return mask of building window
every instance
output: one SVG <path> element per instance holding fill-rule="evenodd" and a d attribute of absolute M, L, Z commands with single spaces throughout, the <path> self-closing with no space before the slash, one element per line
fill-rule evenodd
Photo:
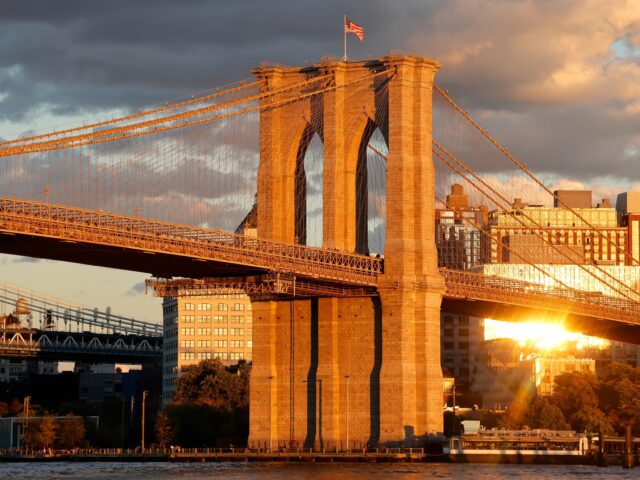
<path fill-rule="evenodd" d="M 195 310 L 195 305 L 192 303 L 185 303 L 184 306 L 184 310 L 188 311 L 192 311 Z"/>
<path fill-rule="evenodd" d="M 445 350 L 450 350 L 454 349 L 454 343 L 452 342 L 444 342 L 443 346 Z"/>
<path fill-rule="evenodd" d="M 214 321 L 217 323 L 226 323 L 227 319 L 227 317 L 222 315 L 215 315 L 214 317 Z"/>
<path fill-rule="evenodd" d="M 216 328 L 214 329 L 214 333 L 215 335 L 226 336 L 227 334 L 227 328 Z"/>
<path fill-rule="evenodd" d="M 228 304 L 224 303 L 218 303 L 217 308 L 218 311 L 227 311 L 228 309 Z"/>
<path fill-rule="evenodd" d="M 233 310 L 236 311 L 244 311 L 245 307 L 245 305 L 241 303 L 235 303 L 233 307 Z"/>
<path fill-rule="evenodd" d="M 181 318 L 181 322 L 186 323 L 194 323 L 195 321 L 195 316 L 191 315 L 183 315 Z"/>
<path fill-rule="evenodd" d="M 448 337 L 453 337 L 453 329 L 449 328 L 445 328 L 444 331 L 443 336 Z"/>
<path fill-rule="evenodd" d="M 231 328 L 230 331 L 230 335 L 232 335 L 239 336 L 244 335 L 244 329 L 242 328 Z"/>
<path fill-rule="evenodd" d="M 469 337 L 469 329 L 467 328 L 460 328 L 458 334 L 459 332 L 459 336 Z"/>

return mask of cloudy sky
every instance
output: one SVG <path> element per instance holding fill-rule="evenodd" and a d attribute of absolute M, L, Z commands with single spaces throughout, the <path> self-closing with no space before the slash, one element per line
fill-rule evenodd
<path fill-rule="evenodd" d="M 264 60 L 291 65 L 314 61 L 324 56 L 342 56 L 342 14 L 346 14 L 366 28 L 366 42 L 349 41 L 350 58 L 374 57 L 390 53 L 412 53 L 435 58 L 443 64 L 437 80 L 513 152 L 535 170 L 557 175 L 560 185 L 592 188 L 597 196 L 613 196 L 622 188 L 640 189 L 640 8 L 639 0 L 396 0 L 324 1 L 196 0 L 182 1 L 4 0 L 0 12 L 0 138 L 118 115 L 150 104 L 181 97 L 249 76 L 249 69 Z M 156 321 L 161 316 L 158 300 L 143 296 L 144 275 L 0 255 L 0 279 L 90 305 L 112 307 L 114 311 Z"/>

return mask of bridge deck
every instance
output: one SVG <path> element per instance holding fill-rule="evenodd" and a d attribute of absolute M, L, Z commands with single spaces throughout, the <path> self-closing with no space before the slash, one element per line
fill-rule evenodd
<path fill-rule="evenodd" d="M 607 296 L 590 292 L 546 287 L 546 286 L 529 282 L 463 271 L 440 269 L 440 273 L 444 276 L 447 290 L 445 295 L 450 298 L 461 298 L 469 300 L 478 300 L 517 305 L 526 305 L 561 312 L 565 312 L 601 318 L 609 318 L 632 324 L 640 325 L 640 303 L 616 297 Z"/>
<path fill-rule="evenodd" d="M 300 245 L 275 242 L 218 230 L 209 230 L 121 215 L 44 203 L 6 198 L 0 198 L 0 232 L 51 238 L 64 241 L 106 246 L 152 253 L 161 253 L 248 267 L 256 271 L 286 273 L 304 277 L 356 285 L 373 286 L 377 285 L 377 277 L 382 271 L 382 260 L 368 256 Z"/>
<path fill-rule="evenodd" d="M 100 256 L 112 250 L 133 251 L 144 257 L 146 253 L 160 254 L 153 262 L 162 263 L 162 255 L 178 256 L 188 261 L 198 260 L 215 262 L 203 264 L 198 276 L 240 276 L 270 273 L 284 275 L 275 282 L 273 276 L 256 277 L 256 280 L 225 283 L 225 288 L 243 288 L 255 293 L 272 294 L 287 297 L 296 293 L 300 296 L 375 296 L 378 277 L 383 272 L 383 261 L 377 258 L 331 250 L 269 241 L 217 230 L 211 230 L 38 202 L 0 198 L 0 233 L 39 239 L 46 245 L 49 240 L 101 248 Z M 565 313 L 575 317 L 605 319 L 632 327 L 640 326 L 640 303 L 576 290 L 556 289 L 522 281 L 454 270 L 441 270 L 446 286 L 445 299 L 468 303 L 519 306 L 524 308 Z M 3 246 L 9 243 L 3 239 L 0 243 L 0 250 L 7 251 Z"/>

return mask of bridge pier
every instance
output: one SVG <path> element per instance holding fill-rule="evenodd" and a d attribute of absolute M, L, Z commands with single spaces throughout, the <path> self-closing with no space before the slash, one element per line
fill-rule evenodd
<path fill-rule="evenodd" d="M 267 67 L 253 71 L 264 83 L 264 90 L 273 89 L 317 76 L 329 76 L 329 85 L 348 85 L 376 71 L 385 81 L 338 88 L 323 95 L 320 109 L 317 98 L 261 111 L 257 225 L 259 237 L 290 243 L 299 241 L 295 183 L 297 166 L 312 130 L 319 133 L 325 144 L 323 191 L 323 247 L 365 253 L 367 217 L 358 210 L 358 163 L 366 160 L 366 146 L 375 128 L 379 128 L 388 143 L 387 176 L 387 232 L 384 273 L 378 280 L 378 296 L 369 298 L 324 298 L 294 301 L 254 301 L 253 368 L 251 382 L 249 445 L 280 447 L 287 445 L 332 449 L 354 447 L 412 443 L 427 433 L 442 431 L 443 386 L 440 365 L 440 304 L 445 285 L 437 270 L 434 218 L 434 175 L 431 154 L 431 105 L 432 83 L 439 64 L 422 58 L 403 56 L 364 62 L 336 62 L 301 68 Z"/>
<path fill-rule="evenodd" d="M 381 311 L 378 298 L 339 299 L 325 299 L 254 303 L 254 331 L 253 366 L 251 378 L 250 445 L 280 447 L 292 444 L 300 448 L 331 449 L 346 449 L 348 439 L 351 448 L 361 448 L 366 445 L 377 445 L 379 430 L 379 379 L 381 363 Z M 290 313 L 292 304 L 295 318 L 293 336 L 291 332 Z M 294 420 L 291 430 L 290 417 Z"/>

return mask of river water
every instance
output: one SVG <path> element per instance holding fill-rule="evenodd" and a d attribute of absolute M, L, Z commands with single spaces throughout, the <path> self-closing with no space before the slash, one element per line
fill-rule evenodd
<path fill-rule="evenodd" d="M 125 479 L 129 480 L 146 479 L 168 480 L 191 479 L 268 479 L 276 480 L 333 479 L 347 480 L 384 479 L 414 480 L 435 479 L 477 480 L 484 479 L 565 479 L 638 478 L 640 469 L 625 470 L 621 467 L 600 468 L 592 466 L 557 466 L 450 464 L 383 464 L 313 463 L 196 463 L 190 464 L 176 463 L 0 463 L 0 480 L 27 479 L 31 480 L 54 479 Z"/>

